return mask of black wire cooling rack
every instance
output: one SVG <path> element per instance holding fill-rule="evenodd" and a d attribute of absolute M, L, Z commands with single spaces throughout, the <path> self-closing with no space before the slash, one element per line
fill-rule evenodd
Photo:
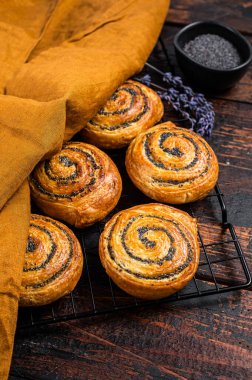
<path fill-rule="evenodd" d="M 247 287 L 251 284 L 251 276 L 240 243 L 233 225 L 228 222 L 228 216 L 223 194 L 218 184 L 214 189 L 204 200 L 190 204 L 177 207 L 197 218 L 199 230 L 198 234 L 201 250 L 200 260 L 198 269 L 192 281 L 183 289 L 170 297 L 156 301 L 143 301 L 128 295 L 117 287 L 106 274 L 100 263 L 98 252 L 98 241 L 105 224 L 114 213 L 138 204 L 153 202 L 134 187 L 127 175 L 124 164 L 125 150 L 107 152 L 117 165 L 122 176 L 123 182 L 123 192 L 120 200 L 114 211 L 101 222 L 83 230 L 73 229 L 81 244 L 84 256 L 84 268 L 82 276 L 74 291 L 53 304 L 36 308 L 19 308 L 18 328 L 22 328 L 87 317 L 150 305 L 172 302 L 186 299 L 222 293 Z M 168 56 L 165 47 L 161 40 L 160 46 L 167 58 Z M 186 120 L 175 120 L 176 116 L 172 120 L 183 125 Z M 147 65 L 147 69 L 158 71 L 155 67 Z M 173 114 L 168 110 L 170 121 Z M 159 84 L 153 83 L 155 89 Z"/>

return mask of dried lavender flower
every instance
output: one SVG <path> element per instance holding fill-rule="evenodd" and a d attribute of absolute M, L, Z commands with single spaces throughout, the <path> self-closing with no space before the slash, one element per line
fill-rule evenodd
<path fill-rule="evenodd" d="M 215 115 L 212 104 L 206 100 L 203 94 L 199 93 L 194 93 L 192 89 L 188 86 L 184 86 L 181 78 L 177 76 L 173 76 L 170 72 L 163 74 L 163 81 L 166 82 L 169 86 L 165 92 L 159 94 L 163 98 L 165 95 L 165 98 L 173 107 L 176 110 L 186 119 L 190 122 L 191 126 L 190 129 L 191 129 L 203 136 L 203 135 L 210 136 L 211 133 L 214 126 Z"/>
<path fill-rule="evenodd" d="M 211 135 L 215 120 L 215 115 L 212 103 L 207 101 L 203 94 L 194 92 L 189 86 L 185 86 L 181 78 L 168 72 L 163 74 L 162 80 L 168 85 L 166 89 L 158 92 L 159 96 L 164 100 L 168 101 L 175 111 L 179 112 L 184 119 L 189 121 L 190 125 L 190 129 L 198 133 L 202 136 L 209 136 Z M 151 76 L 147 74 L 137 80 L 149 86 L 151 83 Z"/>
<path fill-rule="evenodd" d="M 138 77 L 137 80 L 142 83 L 148 86 L 152 85 L 151 84 L 151 76 L 148 74 L 145 75 L 141 77 Z"/>

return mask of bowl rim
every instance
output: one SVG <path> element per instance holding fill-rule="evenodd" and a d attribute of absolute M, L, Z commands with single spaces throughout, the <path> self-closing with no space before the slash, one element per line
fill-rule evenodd
<path fill-rule="evenodd" d="M 175 49 L 176 49 L 188 60 L 192 63 L 201 68 L 203 68 L 207 70 L 208 71 L 215 73 L 235 72 L 245 67 L 252 61 L 252 49 L 251 45 L 247 39 L 238 31 L 234 29 L 231 27 L 219 22 L 211 21 L 197 21 L 192 23 L 191 23 L 182 28 L 174 37 L 173 42 Z M 181 47 L 178 41 L 178 40 L 182 34 L 183 34 L 190 29 L 192 29 L 201 25 L 216 25 L 221 27 L 225 29 L 239 37 L 247 46 L 249 50 L 249 56 L 247 60 L 238 66 L 233 67 L 235 68 L 225 69 L 217 69 L 211 68 L 197 62 L 189 57 L 184 51 Z"/>

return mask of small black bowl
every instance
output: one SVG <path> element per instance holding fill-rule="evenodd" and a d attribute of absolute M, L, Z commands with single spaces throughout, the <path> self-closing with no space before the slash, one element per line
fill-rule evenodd
<path fill-rule="evenodd" d="M 232 87 L 245 74 L 252 59 L 252 52 L 250 43 L 237 31 L 220 23 L 208 21 L 194 22 L 185 27 L 177 33 L 174 39 L 174 45 L 178 63 L 181 69 L 190 82 L 196 85 L 200 88 L 212 92 L 220 92 Z M 183 49 L 186 43 L 198 36 L 205 33 L 216 34 L 232 43 L 236 48 L 241 58 L 242 63 L 235 68 L 222 70 L 209 68 L 201 64 L 196 62 L 187 56 Z"/>

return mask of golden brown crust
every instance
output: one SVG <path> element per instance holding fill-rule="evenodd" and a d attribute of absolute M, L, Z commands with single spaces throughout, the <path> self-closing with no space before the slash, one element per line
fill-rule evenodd
<path fill-rule="evenodd" d="M 81 275 L 83 266 L 83 257 L 81 248 L 77 239 L 71 230 L 61 223 L 50 218 L 33 214 L 31 220 L 23 273 L 20 298 L 20 306 L 36 306 L 48 304 L 69 293 L 74 289 Z"/>
<path fill-rule="evenodd" d="M 217 158 L 211 148 L 204 139 L 194 132 L 182 128 L 176 127 L 171 121 L 158 125 L 139 135 L 132 142 L 127 151 L 126 158 L 126 168 L 129 175 L 134 184 L 145 194 L 151 198 L 161 202 L 175 204 L 186 203 L 198 200 L 203 198 L 210 192 L 217 182 L 219 169 Z"/>
<path fill-rule="evenodd" d="M 82 131 L 82 135 L 85 140 L 99 147 L 110 149 L 120 148 L 128 145 L 139 133 L 144 131 L 156 124 L 162 118 L 164 110 L 162 102 L 158 94 L 148 87 L 136 81 L 129 80 L 120 86 L 94 118 L 90 120 Z"/>
<path fill-rule="evenodd" d="M 150 204 L 136 206 L 118 213 L 107 223 L 99 241 L 99 252 L 101 261 L 107 273 L 119 287 L 128 293 L 136 297 L 146 299 L 159 299 L 176 292 L 183 287 L 191 280 L 197 269 L 199 260 L 200 251 L 197 236 L 197 221 L 184 212 L 162 204 L 152 203 Z"/>
<path fill-rule="evenodd" d="M 111 159 L 103 152 L 99 149 L 89 144 L 77 142 L 68 142 L 63 147 L 61 151 L 50 159 L 39 163 L 32 173 L 29 180 L 30 184 L 32 197 L 40 208 L 47 214 L 51 216 L 65 221 L 79 228 L 85 227 L 94 223 L 104 218 L 116 205 L 120 197 L 122 186 L 121 178 L 117 168 Z"/>

